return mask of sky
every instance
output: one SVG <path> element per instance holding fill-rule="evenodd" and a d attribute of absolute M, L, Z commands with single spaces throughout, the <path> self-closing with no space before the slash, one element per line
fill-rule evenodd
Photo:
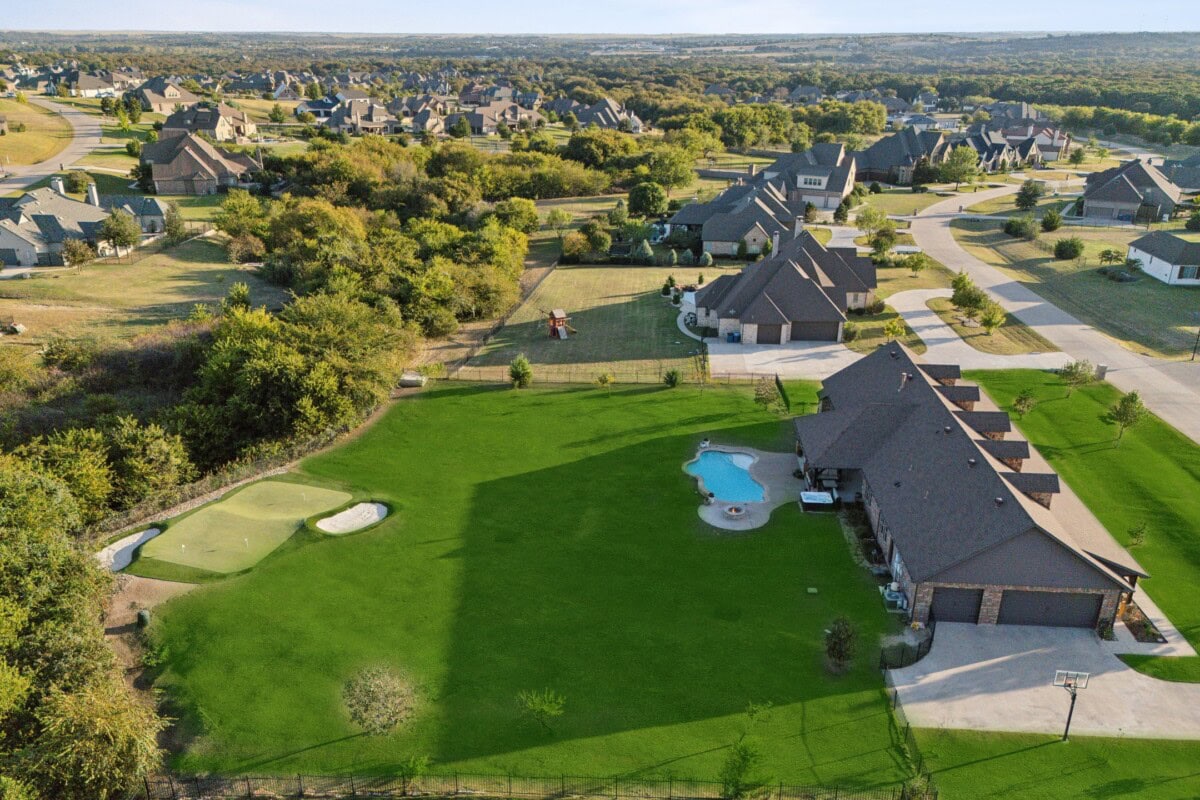
<path fill-rule="evenodd" d="M 1200 31 L 1200 4 L 1191 0 L 1162 0 L 1140 3 L 1127 0 L 1057 0 L 1024 5 L 966 2 L 958 0 L 620 0 L 450 0 L 446 2 L 423 0 L 119 0 L 0 0 L 0 29 L 59 30 L 256 31 L 402 33 L 586 33 L 635 34 L 682 33 L 854 33 L 924 31 Z"/>

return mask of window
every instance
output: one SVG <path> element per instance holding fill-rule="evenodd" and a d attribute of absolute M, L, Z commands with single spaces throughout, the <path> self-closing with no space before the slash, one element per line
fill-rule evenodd
<path fill-rule="evenodd" d="M 1180 266 L 1178 278 L 1184 280 L 1194 280 L 1200 278 L 1200 266 Z"/>
<path fill-rule="evenodd" d="M 813 177 L 805 177 L 801 180 L 804 186 L 808 186 L 817 187 L 822 186 L 823 183 L 822 179 Z"/>

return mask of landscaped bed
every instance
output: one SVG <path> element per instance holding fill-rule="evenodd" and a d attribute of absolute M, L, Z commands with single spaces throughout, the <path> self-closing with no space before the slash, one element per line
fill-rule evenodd
<path fill-rule="evenodd" d="M 760 530 L 732 537 L 715 532 L 697 517 L 695 481 L 680 468 L 704 437 L 746 448 L 788 452 L 794 443 L 789 421 L 757 407 L 749 387 L 514 390 L 452 383 L 437 386 L 398 404 L 354 442 L 302 463 L 305 480 L 353 487 L 357 494 L 404 506 L 367 533 L 290 543 L 248 573 L 162 605 L 153 631 L 168 656 L 160 685 L 180 719 L 185 751 L 172 760 L 179 769 L 266 773 L 392 773 L 411 756 L 428 756 L 438 770 L 547 775 L 695 776 L 715 779 L 731 745 L 745 734 L 763 756 L 756 773 L 771 780 L 844 787 L 893 786 L 910 774 L 895 737 L 876 664 L 878 635 L 894 630 L 871 579 L 852 559 L 834 515 L 805 515 L 788 503 Z M 391 736 L 365 737 L 350 723 L 340 701 L 343 682 L 362 668 L 383 665 L 399 670 L 416 686 L 418 711 L 412 723 Z M 823 633 L 837 615 L 846 615 L 859 627 L 860 651 L 848 673 L 834 677 L 824 668 Z M 546 730 L 520 714 L 517 693 L 546 687 L 565 696 L 565 713 Z M 793 407 L 814 401 L 814 385 L 791 383 Z M 752 723 L 745 711 L 750 703 L 773 703 L 769 713 Z"/>
<path fill-rule="evenodd" d="M 934 298 L 926 304 L 945 322 L 950 325 L 965 342 L 981 352 L 1005 355 L 1059 351 L 1056 346 L 1011 314 L 1005 314 L 1004 323 L 990 334 L 976 321 L 973 325 L 967 323 L 963 314 L 954 307 L 949 298 Z"/>

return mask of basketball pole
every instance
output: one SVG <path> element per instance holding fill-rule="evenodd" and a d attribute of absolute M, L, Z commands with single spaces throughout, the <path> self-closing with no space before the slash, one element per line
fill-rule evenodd
<path fill-rule="evenodd" d="M 1066 724 L 1062 738 L 1063 743 L 1068 741 L 1069 733 L 1070 728 L 1077 696 L 1077 690 L 1073 682 L 1066 687 L 1070 693 L 1071 699 Z"/>

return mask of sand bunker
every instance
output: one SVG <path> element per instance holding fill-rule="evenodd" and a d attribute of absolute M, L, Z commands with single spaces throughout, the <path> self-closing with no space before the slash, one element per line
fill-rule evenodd
<path fill-rule="evenodd" d="M 143 544 L 161 533 L 160 529 L 153 527 L 122 538 L 108 545 L 94 555 L 99 562 L 101 566 L 114 572 L 120 571 L 131 564 L 134 551 Z"/>
<path fill-rule="evenodd" d="M 363 529 L 380 521 L 388 515 L 388 507 L 380 503 L 359 503 L 337 514 L 318 521 L 316 527 L 325 532 L 335 534 L 347 533 Z"/>

